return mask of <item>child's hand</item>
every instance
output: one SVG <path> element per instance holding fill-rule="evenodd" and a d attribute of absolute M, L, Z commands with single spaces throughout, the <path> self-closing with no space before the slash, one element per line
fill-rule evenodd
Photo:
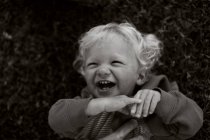
<path fill-rule="evenodd" d="M 138 98 L 131 98 L 124 95 L 120 95 L 118 96 L 111 97 L 97 98 L 93 99 L 90 101 L 86 110 L 86 113 L 89 115 L 96 115 L 100 113 L 105 111 L 107 112 L 111 112 L 118 111 L 124 108 L 128 105 L 133 104 L 140 104 L 141 102 L 142 101 Z"/>
<path fill-rule="evenodd" d="M 143 116 L 143 117 L 147 117 L 149 115 L 147 114 L 152 114 L 154 112 L 158 102 L 160 101 L 160 98 L 161 96 L 159 92 L 154 90 L 145 89 L 143 90 L 139 90 L 135 96 L 133 97 L 135 98 L 143 100 L 141 104 L 134 104 L 131 108 L 131 115 L 135 117 L 139 118 Z"/>

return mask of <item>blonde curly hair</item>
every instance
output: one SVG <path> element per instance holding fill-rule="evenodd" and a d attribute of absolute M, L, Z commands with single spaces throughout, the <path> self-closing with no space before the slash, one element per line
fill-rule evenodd
<path fill-rule="evenodd" d="M 104 25 L 100 25 L 93 28 L 84 34 L 83 34 L 79 40 L 79 46 L 78 55 L 77 55 L 75 60 L 73 63 L 74 68 L 81 74 L 83 75 L 83 67 L 85 56 L 86 51 L 97 44 L 97 43 L 101 41 L 101 38 L 105 37 L 111 34 L 112 33 L 114 33 L 120 36 L 130 45 L 127 46 L 132 48 L 130 49 L 134 49 L 137 59 L 141 68 L 141 74 L 144 82 L 145 81 L 146 81 L 150 72 L 151 69 L 154 65 L 159 59 L 161 55 L 162 45 L 162 43 L 155 35 L 151 34 L 144 34 L 139 32 L 132 23 L 124 22 L 126 23 L 121 23 L 119 24 L 115 23 L 111 23 Z"/>

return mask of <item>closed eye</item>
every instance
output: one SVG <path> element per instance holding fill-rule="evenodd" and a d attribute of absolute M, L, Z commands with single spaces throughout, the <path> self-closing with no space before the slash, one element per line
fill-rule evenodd
<path fill-rule="evenodd" d="M 125 64 L 121 61 L 120 61 L 114 60 L 116 61 L 112 61 L 112 64 L 115 65 L 123 65 Z"/>
<path fill-rule="evenodd" d="M 97 66 L 98 64 L 94 62 L 90 63 L 89 64 L 88 62 L 87 67 L 92 68 Z"/>

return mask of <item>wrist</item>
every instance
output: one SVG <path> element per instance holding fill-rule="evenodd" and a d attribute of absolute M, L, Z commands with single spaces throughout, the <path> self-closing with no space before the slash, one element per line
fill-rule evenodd
<path fill-rule="evenodd" d="M 152 90 L 157 91 L 161 96 L 161 89 L 159 88 L 155 88 Z"/>

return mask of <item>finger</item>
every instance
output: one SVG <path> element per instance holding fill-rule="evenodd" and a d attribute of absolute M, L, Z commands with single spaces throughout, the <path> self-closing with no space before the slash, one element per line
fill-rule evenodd
<path fill-rule="evenodd" d="M 152 99 L 151 106 L 150 104 L 149 114 L 153 114 L 157 105 L 157 104 L 160 100 L 160 93 L 156 92 L 158 93 L 154 95 Z"/>
<path fill-rule="evenodd" d="M 142 89 L 140 98 L 142 101 L 142 103 L 137 105 L 136 115 L 134 115 L 138 118 L 140 118 L 142 115 L 142 111 L 144 104 L 145 99 L 147 95 L 148 90 L 143 90 Z"/>
<path fill-rule="evenodd" d="M 134 129 L 136 128 L 138 124 L 136 120 L 133 119 L 127 122 L 113 133 L 111 134 L 114 135 L 116 136 L 116 139 L 124 139 L 127 135 L 128 134 Z"/>
<path fill-rule="evenodd" d="M 148 91 L 147 95 L 144 102 L 143 111 L 143 117 L 147 117 L 148 115 L 148 114 L 150 107 L 153 95 L 154 95 L 152 91 Z"/>
<path fill-rule="evenodd" d="M 136 112 L 137 108 L 137 104 L 134 104 L 131 108 L 131 115 L 134 116 Z M 139 99 L 140 99 L 141 93 L 141 91 L 138 91 L 136 95 L 135 94 L 134 98 Z"/>
<path fill-rule="evenodd" d="M 136 112 L 137 106 L 137 104 L 133 104 L 131 108 L 131 115 L 134 116 Z"/>
<path fill-rule="evenodd" d="M 129 139 L 132 140 L 144 140 L 144 137 L 142 136 L 136 136 L 136 137 Z"/>
<path fill-rule="evenodd" d="M 124 100 L 126 104 L 126 105 L 133 104 L 137 103 L 137 104 L 141 103 L 141 99 L 134 98 L 128 97 L 126 98 L 124 99 L 126 100 Z"/>

